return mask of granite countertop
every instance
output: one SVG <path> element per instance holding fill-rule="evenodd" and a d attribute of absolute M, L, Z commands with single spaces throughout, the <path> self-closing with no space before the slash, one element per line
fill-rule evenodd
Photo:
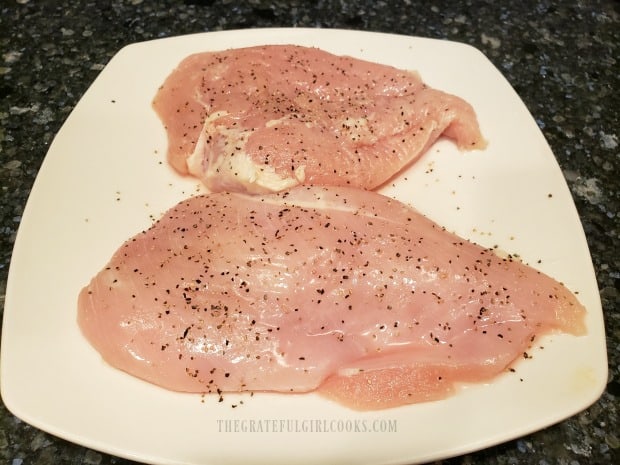
<path fill-rule="evenodd" d="M 619 250 L 620 121 L 619 116 L 620 4 L 614 0 L 497 2 L 489 0 L 449 0 L 436 7 L 420 0 L 233 1 L 229 0 L 162 1 L 116 0 L 110 2 L 7 0 L 0 4 L 0 267 L 0 308 L 4 307 L 5 292 L 13 242 L 31 186 L 54 135 L 92 81 L 122 46 L 134 42 L 189 33 L 230 29 L 282 26 L 340 28 L 387 32 L 460 41 L 477 47 L 499 68 L 525 102 L 551 146 L 567 180 L 583 224 L 592 255 L 605 314 L 609 363 L 609 381 L 604 395 L 590 408 L 559 424 L 496 447 L 441 462 L 448 464 L 514 464 L 565 465 L 620 463 L 619 395 L 620 309 L 618 304 Z M 127 464 L 132 462 L 65 442 L 21 421 L 0 405 L 0 462 L 10 464 Z"/>

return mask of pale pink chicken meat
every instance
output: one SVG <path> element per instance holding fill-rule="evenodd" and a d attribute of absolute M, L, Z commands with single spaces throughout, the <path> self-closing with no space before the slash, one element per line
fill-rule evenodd
<path fill-rule="evenodd" d="M 585 309 L 565 286 L 532 268 L 457 237 L 400 202 L 373 192 L 341 187 L 299 187 L 283 193 L 251 196 L 232 193 L 217 193 L 189 198 L 171 209 L 149 229 L 128 240 L 79 295 L 78 321 L 84 335 L 110 365 L 167 389 L 192 392 L 269 391 L 288 393 L 319 392 L 355 409 L 376 409 L 444 398 L 454 391 L 456 383 L 490 381 L 529 351 L 534 338 L 554 330 L 583 335 Z"/>
<path fill-rule="evenodd" d="M 423 83 L 419 74 L 345 56 L 337 56 L 316 48 L 287 45 L 267 45 L 189 55 L 167 78 L 155 96 L 153 105 L 168 133 L 168 161 L 179 173 L 195 175 L 212 191 L 238 191 L 254 193 L 276 192 L 301 184 L 339 185 L 371 189 L 378 187 L 419 157 L 442 135 L 452 138 L 461 149 L 479 149 L 486 144 L 471 106 L 463 99 L 429 87 Z"/>

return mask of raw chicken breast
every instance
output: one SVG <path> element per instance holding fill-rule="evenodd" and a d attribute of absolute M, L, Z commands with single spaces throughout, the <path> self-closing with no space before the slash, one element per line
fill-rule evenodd
<path fill-rule="evenodd" d="M 458 97 L 427 87 L 415 73 L 344 56 L 336 56 L 319 49 L 288 45 L 270 45 L 191 55 L 181 62 L 159 89 L 153 104 L 168 132 L 168 160 L 177 171 L 197 176 L 212 191 L 246 191 L 252 193 L 278 192 L 300 184 L 340 185 L 372 189 L 384 183 L 428 149 L 442 134 L 451 138 L 463 149 L 483 148 L 485 144 L 474 111 L 468 103 Z"/>
<path fill-rule="evenodd" d="M 376 193 L 350 188 L 299 187 L 285 193 L 252 196 L 232 193 L 217 193 L 189 198 L 168 211 L 159 222 L 126 242 L 80 294 L 78 320 L 84 335 L 110 365 L 171 390 L 197 392 L 258 391 L 297 392 L 316 391 L 358 409 L 376 409 L 447 397 L 456 383 L 486 381 L 503 372 L 516 360 L 521 358 L 538 335 L 556 330 L 578 335 L 584 333 L 584 308 L 569 291 L 553 279 L 517 261 L 502 257 L 452 234 L 405 205 Z"/>

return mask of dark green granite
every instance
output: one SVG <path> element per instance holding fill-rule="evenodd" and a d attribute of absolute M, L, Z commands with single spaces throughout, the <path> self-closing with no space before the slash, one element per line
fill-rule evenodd
<path fill-rule="evenodd" d="M 466 42 L 482 50 L 507 77 L 529 108 L 547 138 L 565 174 L 585 228 L 597 274 L 605 314 L 610 372 L 606 393 L 591 408 L 562 423 L 523 438 L 473 454 L 444 461 L 448 464 L 514 464 L 563 465 L 620 463 L 620 430 L 618 419 L 620 333 L 618 297 L 619 262 L 619 136 L 620 9 L 618 1 L 537 1 L 451 0 L 432 7 L 420 0 L 385 1 L 377 0 L 270 1 L 197 0 L 193 1 L 67 1 L 1 0 L 0 5 L 0 291 L 0 308 L 3 308 L 9 262 L 14 238 L 28 194 L 51 140 L 75 104 L 109 59 L 124 45 L 133 42 L 188 33 L 239 28 L 279 26 L 332 27 L 389 32 Z M 0 462 L 8 464 L 125 464 L 130 462 L 64 442 L 21 422 L 0 406 Z"/>

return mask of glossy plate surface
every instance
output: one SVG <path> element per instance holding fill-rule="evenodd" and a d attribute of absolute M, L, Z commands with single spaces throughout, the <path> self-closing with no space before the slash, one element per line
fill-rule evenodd
<path fill-rule="evenodd" d="M 34 185 L 16 238 L 6 295 L 2 344 L 2 394 L 5 404 L 18 417 L 52 434 L 107 453 L 156 464 L 289 463 L 409 463 L 429 461 L 490 446 L 531 432 L 567 418 L 592 404 L 601 395 L 608 377 L 602 311 L 590 256 L 576 209 L 555 158 L 525 105 L 495 67 L 476 49 L 459 43 L 385 34 L 321 29 L 257 29 L 198 34 L 129 45 L 116 54 L 75 108 L 53 142 Z M 294 43 L 419 71 L 426 83 L 465 98 L 473 105 L 490 146 L 482 152 L 460 153 L 450 141 L 439 140 L 423 158 L 382 191 L 410 203 L 443 226 L 478 243 L 514 253 L 573 289 L 587 309 L 588 334 L 583 337 L 556 335 L 540 341 L 541 348 L 491 384 L 467 387 L 447 400 L 375 412 L 357 413 L 314 395 L 227 395 L 221 403 L 216 398 L 167 392 L 107 366 L 81 335 L 76 323 L 76 295 L 126 239 L 145 228 L 175 203 L 201 190 L 195 181 L 175 175 L 165 162 L 166 133 L 150 105 L 157 88 L 181 59 L 193 52 L 274 43 Z"/>

